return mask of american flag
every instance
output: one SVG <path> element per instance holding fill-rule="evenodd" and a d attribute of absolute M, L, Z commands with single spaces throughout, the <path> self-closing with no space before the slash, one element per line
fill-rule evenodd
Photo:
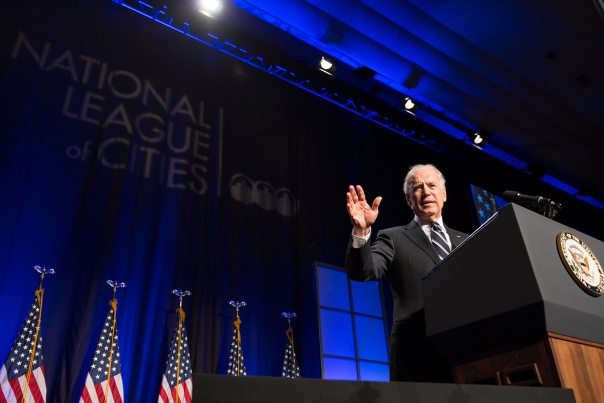
<path fill-rule="evenodd" d="M 106 317 L 99 340 L 97 344 L 93 358 L 79 402 L 82 403 L 123 403 L 124 397 L 120 352 L 119 352 L 117 328 L 115 325 L 114 314 L 117 304 L 117 300 L 112 300 L 112 307 Z M 107 380 L 109 374 L 110 376 L 109 386 Z"/>
<path fill-rule="evenodd" d="M 479 224 L 481 225 L 486 222 L 489 218 L 495 214 L 499 208 L 506 204 L 501 198 L 486 190 L 484 190 L 474 185 L 471 185 L 476 212 Z"/>
<path fill-rule="evenodd" d="M 190 403 L 192 400 L 193 387 L 192 382 L 192 368 L 191 364 L 187 337 L 184 322 L 184 311 L 175 331 L 172 341 L 165 372 L 162 377 L 162 382 L 159 394 L 158 403 L 170 403 L 177 402 Z M 179 364 L 180 360 L 180 372 L 178 372 Z M 180 342 L 179 347 L 179 335 L 181 335 Z"/>
<path fill-rule="evenodd" d="M 231 342 L 231 346 L 227 373 L 228 375 L 237 376 L 247 376 L 246 369 L 244 363 L 244 359 L 241 347 L 241 343 L 240 326 L 241 321 L 238 316 L 234 323 L 235 327 L 234 326 L 233 337 Z"/>
<path fill-rule="evenodd" d="M 20 403 L 24 401 L 28 403 L 44 403 L 46 399 L 46 389 L 42 350 L 42 338 L 39 334 L 41 318 L 41 302 L 42 290 L 38 290 L 34 301 L 13 346 L 0 371 L 0 382 L 2 391 L 0 395 L 0 403 Z"/>
<path fill-rule="evenodd" d="M 286 333 L 288 340 L 286 343 L 284 360 L 283 364 L 282 377 L 293 378 L 300 378 L 300 369 L 299 364 L 297 360 L 293 346 L 293 331 L 291 327 L 286 331 Z"/>

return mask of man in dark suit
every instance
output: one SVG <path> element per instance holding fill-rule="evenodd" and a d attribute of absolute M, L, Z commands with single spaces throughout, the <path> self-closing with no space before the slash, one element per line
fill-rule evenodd
<path fill-rule="evenodd" d="M 412 166 L 405 179 L 403 187 L 407 203 L 416 215 L 409 224 L 380 231 L 374 243 L 370 245 L 371 226 L 376 220 L 382 197 L 377 197 L 370 206 L 361 186 L 350 186 L 347 195 L 347 209 L 354 226 L 347 250 L 346 267 L 349 277 L 356 281 L 374 280 L 386 275 L 390 285 L 394 302 L 393 323 L 390 346 L 390 381 L 437 382 L 454 382 L 448 361 L 431 343 L 426 337 L 422 283 L 422 277 L 468 236 L 444 225 L 442 218 L 442 209 L 447 198 L 444 175 L 435 167 L 429 164 Z M 436 228 L 433 223 L 439 223 Z"/>

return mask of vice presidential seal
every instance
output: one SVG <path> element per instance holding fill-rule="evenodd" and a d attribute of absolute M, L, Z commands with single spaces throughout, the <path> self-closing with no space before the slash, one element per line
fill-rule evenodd
<path fill-rule="evenodd" d="M 571 276 L 582 289 L 591 295 L 596 296 L 604 294 L 604 273 L 598 260 L 587 244 L 582 241 L 578 236 L 568 231 L 564 231 L 557 235 L 557 249 L 564 265 Z"/>

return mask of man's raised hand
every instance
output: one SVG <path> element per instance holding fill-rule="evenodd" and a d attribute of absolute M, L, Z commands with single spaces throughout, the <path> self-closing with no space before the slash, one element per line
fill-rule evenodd
<path fill-rule="evenodd" d="M 346 195 L 347 203 L 347 209 L 351 220 L 354 226 L 353 233 L 357 236 L 366 236 L 370 231 L 371 225 L 376 221 L 379 211 L 378 209 L 382 199 L 381 196 L 376 197 L 371 205 L 367 203 L 365 194 L 361 186 L 357 185 L 356 188 L 351 185 Z"/>

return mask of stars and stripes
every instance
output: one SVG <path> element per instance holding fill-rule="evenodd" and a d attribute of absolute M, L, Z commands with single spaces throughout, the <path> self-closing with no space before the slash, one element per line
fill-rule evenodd
<path fill-rule="evenodd" d="M 293 378 L 300 378 L 300 369 L 295 353 L 292 343 L 294 339 L 290 336 L 292 327 L 290 327 L 286 333 L 288 337 L 288 341 L 286 342 L 285 353 L 282 372 L 282 377 Z"/>
<path fill-rule="evenodd" d="M 193 387 L 192 380 L 192 368 L 189 351 L 188 341 L 184 324 L 184 311 L 175 330 L 171 345 L 165 372 L 162 377 L 162 381 L 158 399 L 158 403 L 173 403 L 177 402 L 190 403 L 192 400 Z"/>
<path fill-rule="evenodd" d="M 82 403 L 123 403 L 124 397 L 120 351 L 119 352 L 117 327 L 115 321 L 115 308 L 117 305 L 117 300 L 112 300 L 112 307 L 107 315 L 97 344 L 96 344 L 93 358 L 79 402 Z"/>
<path fill-rule="evenodd" d="M 450 254 L 450 248 L 448 243 L 446 239 L 446 236 L 443 231 L 438 222 L 433 222 L 431 225 L 431 241 L 435 248 L 438 255 L 441 260 Z"/>
<path fill-rule="evenodd" d="M 244 363 L 244 359 L 242 351 L 241 344 L 240 325 L 241 321 L 238 316 L 234 323 L 235 325 L 232 338 L 227 373 L 228 375 L 237 376 L 246 376 L 247 374 L 246 369 Z"/>
<path fill-rule="evenodd" d="M 288 328 L 285 333 L 287 337 L 282 373 L 282 377 L 292 378 L 296 378 L 300 377 L 300 370 L 296 355 L 295 356 L 294 340 L 293 329 L 291 325 L 291 320 L 298 315 L 294 312 L 282 312 L 282 316 L 286 317 L 288 324 Z"/>
<path fill-rule="evenodd" d="M 495 214 L 499 208 L 506 204 L 501 198 L 486 190 L 484 190 L 474 185 L 471 186 L 474 199 L 474 203 L 478 220 L 480 225 L 486 222 L 489 218 Z"/>
<path fill-rule="evenodd" d="M 41 301 L 42 289 L 36 291 L 36 297 L 29 311 L 21 329 L 0 371 L 0 382 L 1 388 L 0 403 L 44 403 L 46 399 L 46 389 L 42 350 L 42 338 L 40 334 L 41 310 Z"/>

